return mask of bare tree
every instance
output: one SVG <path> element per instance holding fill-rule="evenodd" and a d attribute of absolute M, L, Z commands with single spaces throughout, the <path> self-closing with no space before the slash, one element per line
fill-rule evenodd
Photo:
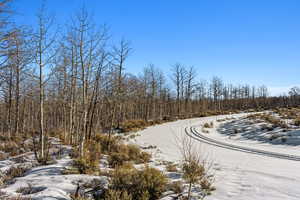
<path fill-rule="evenodd" d="M 37 76 L 38 81 L 39 85 L 39 113 L 40 139 L 39 137 L 40 145 L 40 154 L 38 160 L 45 163 L 47 159 L 47 155 L 45 154 L 46 148 L 45 140 L 46 140 L 45 128 L 44 123 L 45 123 L 44 114 L 45 92 L 45 85 L 48 79 L 45 78 L 46 74 L 45 73 L 45 69 L 50 70 L 52 66 L 55 53 L 54 47 L 55 41 L 56 36 L 51 33 L 53 24 L 53 18 L 48 15 L 46 9 L 45 5 L 44 3 L 37 14 L 38 25 L 37 29 L 34 35 L 33 41 L 35 45 L 35 63 L 38 67 L 39 72 Z"/>
<path fill-rule="evenodd" d="M 129 42 L 123 39 L 119 42 L 119 46 L 115 46 L 113 49 L 112 54 L 113 60 L 113 64 L 115 68 L 116 74 L 116 90 L 115 92 L 117 104 L 118 105 L 117 112 L 117 127 L 119 127 L 122 120 L 123 106 L 124 86 L 124 82 L 123 84 L 124 78 L 125 62 L 128 57 L 131 50 Z"/>
<path fill-rule="evenodd" d="M 180 115 L 181 111 L 181 101 L 184 93 L 184 89 L 185 77 L 186 71 L 184 67 L 184 66 L 179 63 L 176 63 L 172 68 L 172 73 L 173 71 L 171 78 L 175 86 L 176 90 L 176 94 L 177 110 L 177 115 Z"/>

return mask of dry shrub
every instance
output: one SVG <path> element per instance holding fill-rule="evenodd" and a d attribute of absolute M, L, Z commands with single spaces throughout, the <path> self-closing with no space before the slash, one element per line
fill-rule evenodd
<path fill-rule="evenodd" d="M 104 134 L 98 134 L 95 136 L 95 140 L 101 147 L 101 152 L 105 153 L 114 152 L 118 151 L 118 149 L 121 143 L 121 137 Z"/>
<path fill-rule="evenodd" d="M 24 175 L 29 169 L 29 167 L 27 166 L 18 166 L 16 167 L 12 167 L 10 168 L 6 171 L 4 173 L 1 177 L 0 175 L 0 185 L 3 184 L 9 184 L 13 183 L 13 179 L 15 178 L 24 176 Z"/>
<path fill-rule="evenodd" d="M 195 158 L 192 158 L 189 160 L 184 161 L 182 168 L 183 173 L 183 177 L 189 184 L 193 184 L 198 182 L 202 180 L 202 179 L 205 175 L 205 169 L 203 165 L 201 164 L 200 160 L 199 160 Z"/>
<path fill-rule="evenodd" d="M 184 190 L 183 183 L 182 181 L 175 181 L 169 184 L 168 185 L 168 190 L 170 190 L 174 192 L 176 194 L 181 194 L 183 191 Z"/>
<path fill-rule="evenodd" d="M 178 171 L 177 166 L 176 164 L 168 163 L 170 164 L 166 165 L 166 170 L 169 172 L 177 172 Z"/>
<path fill-rule="evenodd" d="M 148 153 L 140 150 L 140 148 L 136 145 L 127 145 L 129 159 L 134 161 L 137 164 L 146 163 L 150 161 L 151 157 L 152 156 Z"/>
<path fill-rule="evenodd" d="M 101 145 L 94 141 L 89 141 L 87 142 L 86 142 L 84 150 L 84 156 L 73 160 L 73 167 L 77 170 L 67 170 L 63 172 L 66 174 L 70 174 L 77 173 L 77 172 L 81 174 L 99 174 L 99 162 L 101 155 Z M 78 156 L 78 153 L 75 153 L 76 156 Z"/>
<path fill-rule="evenodd" d="M 210 110 L 208 111 L 199 113 L 194 115 L 194 117 L 206 117 L 218 115 L 225 115 L 239 112 L 235 110 L 220 111 L 218 110 Z"/>
<path fill-rule="evenodd" d="M 131 161 L 137 164 L 149 162 L 151 158 L 151 155 L 146 152 L 141 151 L 139 147 L 136 145 L 131 144 L 127 145 L 123 143 L 120 137 L 116 136 L 111 136 L 100 134 L 98 134 L 95 138 L 96 143 L 97 143 L 101 146 L 101 151 L 107 153 L 109 156 L 108 160 L 110 165 L 110 166 L 114 167 L 122 165 L 126 162 Z"/>
<path fill-rule="evenodd" d="M 213 128 L 214 125 L 213 122 L 209 122 L 211 123 L 206 123 L 202 126 L 205 128 Z"/>
<path fill-rule="evenodd" d="M 105 191 L 104 199 L 107 200 L 132 200 L 132 196 L 130 194 L 129 195 L 127 191 L 123 191 L 113 190 L 110 189 L 110 190 Z"/>
<path fill-rule="evenodd" d="M 205 196 L 210 195 L 211 195 L 211 192 L 217 189 L 213 186 L 212 185 L 212 180 L 211 178 L 213 177 L 207 177 L 205 178 L 204 179 L 200 181 L 200 185 L 202 190 L 205 195 Z"/>
<path fill-rule="evenodd" d="M 125 162 L 129 161 L 129 159 L 128 154 L 127 154 L 124 152 L 115 152 L 111 153 L 111 154 L 108 159 L 109 165 L 114 168 L 118 166 L 120 166 L 124 164 Z"/>
<path fill-rule="evenodd" d="M 274 109 L 274 112 L 278 113 L 282 118 L 287 119 L 295 119 L 299 117 L 300 113 L 300 109 L 298 108 L 276 108 L 278 109 Z"/>
<path fill-rule="evenodd" d="M 27 187 L 21 187 L 15 192 L 20 193 L 23 195 L 25 195 L 34 194 L 40 192 L 46 189 L 46 187 L 34 187 L 30 184 L 29 183 Z"/>
<path fill-rule="evenodd" d="M 72 164 L 75 169 L 76 169 L 75 171 L 64 172 L 64 174 L 71 174 L 73 172 L 73 174 L 76 174 L 77 172 L 81 174 L 97 174 L 99 172 L 99 168 L 97 167 L 97 163 L 93 161 L 88 160 L 84 158 L 78 158 L 80 159 L 75 159 Z"/>
<path fill-rule="evenodd" d="M 191 194 L 192 188 L 195 184 L 202 186 L 201 183 L 205 180 L 209 181 L 210 185 L 210 187 L 213 181 L 213 176 L 210 171 L 211 171 L 213 164 L 207 157 L 203 155 L 201 150 L 195 144 L 193 139 L 185 135 L 184 134 L 181 138 L 177 138 L 178 146 L 182 156 L 182 168 L 183 178 L 188 184 L 188 195 L 187 199 L 191 199 Z M 203 199 L 207 194 L 207 192 L 206 188 L 201 187 L 202 191 L 202 195 Z"/>
<path fill-rule="evenodd" d="M 143 129 L 147 126 L 150 125 L 154 125 L 152 124 L 148 124 L 146 121 L 142 120 L 130 120 L 123 122 L 121 125 L 121 131 L 124 132 L 128 132 L 137 131 Z"/>
<path fill-rule="evenodd" d="M 201 132 L 204 133 L 209 134 L 210 133 L 209 130 L 207 130 L 203 128 L 202 128 Z"/>
<path fill-rule="evenodd" d="M 269 114 L 255 114 L 253 115 L 249 115 L 248 118 L 251 119 L 260 119 L 265 121 L 273 125 L 275 127 L 273 128 L 279 127 L 284 128 L 288 128 L 288 124 L 283 121 Z"/>
<path fill-rule="evenodd" d="M 127 191 L 129 195 L 131 195 L 133 199 L 144 199 L 155 200 L 159 198 L 165 190 L 166 192 L 167 184 L 167 178 L 163 173 L 156 169 L 146 166 L 144 169 L 140 170 L 133 168 L 118 167 L 113 173 L 111 180 L 110 189 L 117 191 Z"/>
<path fill-rule="evenodd" d="M 0 151 L 7 153 L 11 156 L 15 156 L 26 152 L 31 150 L 29 146 L 24 144 L 24 142 L 26 139 L 25 137 L 17 136 L 16 136 L 9 138 L 6 136 L 1 135 L 0 138 Z"/>
<path fill-rule="evenodd" d="M 8 157 L 7 153 L 1 152 L 0 153 L 0 161 L 3 160 L 7 159 Z"/>
<path fill-rule="evenodd" d="M 296 126 L 300 126 L 300 117 L 296 117 L 298 118 L 294 119 L 294 125 Z"/>
<path fill-rule="evenodd" d="M 79 195 L 75 195 L 74 194 L 70 195 L 70 198 L 73 200 L 91 200 L 91 199 L 87 197 L 83 197 Z"/>
<path fill-rule="evenodd" d="M 110 166 L 115 167 L 123 165 L 126 161 L 127 162 L 131 161 L 137 164 L 150 162 L 151 156 L 151 155 L 146 152 L 142 152 L 138 146 L 134 145 L 129 145 L 121 144 L 119 147 L 117 152 L 112 152 L 109 157 L 108 161 L 110 165 Z"/>

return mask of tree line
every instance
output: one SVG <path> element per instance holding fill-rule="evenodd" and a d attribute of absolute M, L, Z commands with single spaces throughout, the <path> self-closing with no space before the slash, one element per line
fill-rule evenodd
<path fill-rule="evenodd" d="M 37 25 L 33 27 L 27 26 L 19 26 L 12 22 L 11 13 L 9 7 L 11 0 L 0 0 L 0 52 L 1 56 L 0 71 L 0 109 L 2 114 L 0 118 L 0 132 L 10 138 L 20 135 L 34 134 L 39 136 L 40 154 L 41 158 L 45 157 L 46 144 L 44 139 L 52 132 L 60 132 L 64 140 L 72 144 L 78 144 L 82 153 L 86 139 L 92 138 L 95 133 L 104 132 L 109 132 L 120 127 L 121 123 L 127 120 L 145 120 L 145 121 L 194 117 L 198 117 L 209 111 L 222 112 L 226 111 L 231 112 L 252 109 L 266 109 L 278 106 L 298 105 L 299 94 L 279 97 L 270 97 L 266 86 L 257 87 L 246 85 L 237 85 L 227 84 L 217 77 L 207 80 L 200 80 L 195 67 L 188 67 L 180 63 L 176 63 L 170 67 L 170 72 L 166 75 L 158 68 L 151 64 L 143 68 L 140 74 L 127 73 L 126 62 L 132 51 L 130 43 L 123 38 L 119 43 L 112 45 L 108 28 L 103 25 L 99 26 L 95 24 L 87 11 L 82 9 L 72 16 L 64 28 L 57 28 L 53 18 L 48 14 L 43 5 L 36 16 Z"/>

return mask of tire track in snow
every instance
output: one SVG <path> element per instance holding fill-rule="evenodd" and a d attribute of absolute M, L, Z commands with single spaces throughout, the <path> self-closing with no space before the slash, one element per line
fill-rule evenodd
<path fill-rule="evenodd" d="M 205 136 L 198 132 L 195 128 L 196 127 L 186 127 L 185 129 L 185 133 L 190 137 L 198 141 L 211 145 L 222 148 L 238 151 L 248 153 L 260 155 L 270 157 L 288 160 L 296 161 L 300 161 L 300 156 L 293 155 L 289 154 L 278 153 L 262 150 L 260 150 L 252 148 L 244 147 L 236 145 L 234 145 L 223 142 L 218 141 Z M 190 129 L 190 133 L 189 131 Z"/>

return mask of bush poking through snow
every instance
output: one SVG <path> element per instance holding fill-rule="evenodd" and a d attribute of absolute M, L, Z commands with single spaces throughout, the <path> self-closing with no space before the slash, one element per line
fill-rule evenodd
<path fill-rule="evenodd" d="M 209 122 L 211 123 L 206 123 L 202 126 L 205 128 L 213 128 L 214 126 L 213 122 Z"/>
<path fill-rule="evenodd" d="M 110 190 L 107 190 L 106 192 L 105 190 L 105 195 L 104 199 L 107 200 L 132 200 L 132 196 L 131 195 L 127 193 L 127 191 Z"/>
<path fill-rule="evenodd" d="M 90 198 L 79 196 L 81 195 L 75 196 L 76 195 L 72 195 L 70 196 L 72 200 L 92 200 Z"/>
<path fill-rule="evenodd" d="M 119 146 L 121 142 L 121 137 L 114 136 L 110 136 L 105 134 L 97 134 L 95 137 L 95 141 L 99 144 L 101 148 L 101 152 L 106 153 L 114 152 L 118 151 Z"/>
<path fill-rule="evenodd" d="M 3 152 L 0 152 L 0 161 L 3 160 L 7 159 L 8 158 L 8 154 Z"/>
<path fill-rule="evenodd" d="M 77 173 L 84 174 L 93 174 L 98 175 L 99 173 L 99 161 L 101 154 L 101 145 L 96 142 L 92 141 L 88 141 L 85 145 L 84 151 L 84 155 L 81 159 L 80 157 L 73 160 L 73 167 L 77 170 L 71 170 L 69 169 L 64 172 L 64 173 L 69 174 L 73 174 L 79 172 Z M 78 154 L 76 152 L 74 156 L 78 156 Z"/>
<path fill-rule="evenodd" d="M 170 190 L 174 192 L 176 194 L 181 194 L 183 191 L 184 190 L 183 183 L 182 181 L 175 181 L 173 182 L 168 185 L 168 190 Z"/>
<path fill-rule="evenodd" d="M 187 199 L 189 200 L 191 199 L 191 195 L 192 187 L 195 185 L 200 185 L 202 190 L 202 200 L 206 195 L 207 197 L 207 191 L 208 191 L 207 187 L 212 188 L 212 184 L 213 178 L 209 171 L 213 165 L 207 159 L 203 159 L 203 155 L 201 153 L 200 149 L 196 148 L 193 139 L 185 135 L 178 141 L 178 145 L 181 152 L 182 158 L 182 167 L 183 179 L 187 182 L 188 186 L 188 194 Z M 204 187 L 202 189 L 202 186 L 206 186 Z"/>
<path fill-rule="evenodd" d="M 299 117 L 294 120 L 294 125 L 296 126 L 300 126 L 300 118 Z"/>
<path fill-rule="evenodd" d="M 24 175 L 27 170 L 29 170 L 29 167 L 25 166 L 19 166 L 17 167 L 12 167 L 5 172 L 4 173 L 3 175 L 0 175 L 0 185 L 4 184 L 8 184 L 12 183 L 14 178 L 21 177 Z"/>
<path fill-rule="evenodd" d="M 122 167 L 123 166 L 116 168 L 112 175 L 110 187 L 109 189 L 116 191 L 120 191 L 122 192 L 127 191 L 129 195 L 131 195 L 133 199 L 145 199 L 154 200 L 159 199 L 162 193 L 166 191 L 167 183 L 167 179 L 165 175 L 157 169 L 151 168 L 147 166 L 141 170 L 138 170 L 134 168 Z"/>
<path fill-rule="evenodd" d="M 127 145 L 121 143 L 116 145 L 118 146 L 116 149 L 116 151 L 110 153 L 108 160 L 109 163 L 111 167 L 115 167 L 123 165 L 125 162 L 129 162 L 130 161 L 135 163 L 136 164 L 146 163 L 150 161 L 151 157 L 151 156 L 149 153 L 141 151 L 139 147 L 131 144 Z"/>
<path fill-rule="evenodd" d="M 202 133 L 204 133 L 209 134 L 209 130 L 207 130 L 203 128 L 202 127 L 202 131 L 201 129 Z"/>
<path fill-rule="evenodd" d="M 73 174 L 76 174 L 78 172 L 80 174 L 95 174 L 95 175 L 99 174 L 100 169 L 98 167 L 98 163 L 94 161 L 86 159 L 87 158 L 81 158 L 73 160 L 73 166 L 76 170 L 74 171 L 73 172 Z M 72 171 L 69 171 L 70 173 L 71 174 Z M 76 171 L 77 169 L 79 171 Z"/>
<path fill-rule="evenodd" d="M 189 184 L 188 195 L 188 199 L 190 199 L 192 186 L 195 184 L 199 183 L 203 178 L 205 175 L 205 170 L 204 168 L 196 158 L 191 158 L 191 160 L 184 161 L 182 168 L 183 173 L 183 177 L 187 182 Z"/>
<path fill-rule="evenodd" d="M 20 193 L 23 195 L 25 195 L 34 194 L 40 192 L 46 189 L 45 187 L 34 187 L 30 184 L 29 183 L 27 187 L 22 187 L 16 190 L 18 191 L 15 192 Z"/>
<path fill-rule="evenodd" d="M 272 124 L 273 128 L 279 127 L 284 128 L 288 128 L 288 127 L 287 123 L 269 114 L 256 114 L 252 115 L 249 115 L 248 118 L 251 119 L 260 119 L 271 124 Z"/>
<path fill-rule="evenodd" d="M 108 160 L 110 166 L 114 168 L 118 166 L 121 166 L 122 165 L 129 160 L 129 155 L 124 152 L 113 152 L 112 154 L 111 152 L 111 156 L 110 154 Z"/>
<path fill-rule="evenodd" d="M 166 165 L 166 170 L 169 172 L 177 172 L 178 171 L 177 166 L 176 164 L 170 163 Z"/>
<path fill-rule="evenodd" d="M 24 142 L 27 139 L 24 135 L 23 137 L 19 136 L 15 136 L 10 138 L 5 135 L 0 135 L 0 152 L 7 154 L 9 156 L 14 156 L 30 151 L 32 147 Z M 5 159 L 7 158 L 3 157 L 2 159 L 0 154 L 0 160 Z"/>
<path fill-rule="evenodd" d="M 148 124 L 146 121 L 142 120 L 129 120 L 127 121 L 126 121 L 121 124 L 121 128 L 122 132 L 128 132 L 137 131 L 145 128 Z"/>
<path fill-rule="evenodd" d="M 150 161 L 151 157 L 149 153 L 141 151 L 141 149 L 136 145 L 130 144 L 128 145 L 123 143 L 120 137 L 99 134 L 95 136 L 95 141 L 90 141 L 86 143 L 85 148 L 84 155 L 81 159 L 78 153 L 74 153 L 73 157 L 77 158 L 74 162 L 74 167 L 78 169 L 79 172 L 85 174 L 93 174 L 93 172 L 99 172 L 98 167 L 100 157 L 102 152 L 108 155 L 108 162 L 110 166 L 114 168 L 122 165 L 127 162 L 132 162 L 136 164 L 146 163 Z M 69 174 L 70 172 L 65 171 Z"/>
<path fill-rule="evenodd" d="M 200 185 L 202 190 L 202 193 L 204 197 L 208 195 L 211 195 L 211 192 L 215 190 L 216 190 L 216 188 L 212 186 L 213 179 L 212 181 L 212 178 L 214 177 L 208 177 L 204 178 L 204 179 L 200 181 Z"/>

